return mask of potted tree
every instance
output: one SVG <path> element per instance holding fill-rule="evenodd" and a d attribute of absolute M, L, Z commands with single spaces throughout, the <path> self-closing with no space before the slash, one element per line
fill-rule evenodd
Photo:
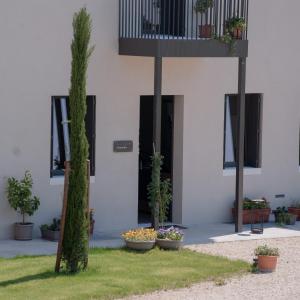
<path fill-rule="evenodd" d="M 15 240 L 32 240 L 32 233 L 34 224 L 26 222 L 25 217 L 27 215 L 31 217 L 38 208 L 40 204 L 39 198 L 35 196 L 32 196 L 32 192 L 33 182 L 32 177 L 29 171 L 26 171 L 24 178 L 19 181 L 13 177 L 8 179 L 7 194 L 8 201 L 12 208 L 18 212 L 22 215 L 22 222 L 18 223 L 15 223 Z"/>
<path fill-rule="evenodd" d="M 194 10 L 198 13 L 202 14 L 201 23 L 203 23 L 199 25 L 199 37 L 202 38 L 212 38 L 213 32 L 213 28 L 214 28 L 213 24 L 208 24 L 207 15 L 208 9 L 213 7 L 214 5 L 214 0 L 197 0 L 195 6 L 194 5 Z"/>
<path fill-rule="evenodd" d="M 174 227 L 169 227 L 171 228 L 165 229 L 162 228 L 158 230 L 157 235 L 156 243 L 160 248 L 168 250 L 179 250 L 181 247 L 182 249 L 184 233 L 178 229 Z"/>
<path fill-rule="evenodd" d="M 151 229 L 139 228 L 140 229 L 131 230 L 126 232 L 122 234 L 122 236 L 125 242 L 127 248 L 134 250 L 142 251 L 146 251 L 151 249 L 154 247 L 157 234 L 155 230 Z"/>
<path fill-rule="evenodd" d="M 295 201 L 289 208 L 288 206 L 288 211 L 289 213 L 297 216 L 297 221 L 300 221 L 300 201 Z"/>
<path fill-rule="evenodd" d="M 271 248 L 266 245 L 262 246 L 260 246 L 255 249 L 255 254 L 257 257 L 257 265 L 260 272 L 274 272 L 276 269 L 278 259 L 279 255 L 279 250 L 276 248 Z"/>
<path fill-rule="evenodd" d="M 234 17 L 232 18 L 230 18 L 227 22 L 227 28 L 229 32 L 234 39 L 241 39 L 242 37 L 242 35 L 245 30 L 247 25 L 245 20 L 244 18 Z"/>
<path fill-rule="evenodd" d="M 243 202 L 243 224 L 248 224 L 264 222 L 269 222 L 269 217 L 271 213 L 271 210 L 269 204 L 265 198 L 252 200 L 248 198 L 245 198 Z M 235 218 L 236 212 L 235 206 L 232 210 L 233 217 Z"/>

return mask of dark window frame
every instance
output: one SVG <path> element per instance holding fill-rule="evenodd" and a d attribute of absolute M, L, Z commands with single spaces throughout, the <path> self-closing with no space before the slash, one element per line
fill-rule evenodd
<path fill-rule="evenodd" d="M 263 107 L 263 103 L 264 93 L 246 93 L 246 107 L 245 130 L 247 131 L 247 125 L 247 121 L 250 115 L 251 114 L 247 114 L 247 107 L 249 107 L 250 100 L 251 102 L 251 97 L 257 97 L 258 105 L 257 122 L 256 127 L 257 125 L 256 132 L 256 148 L 255 150 L 257 154 L 256 161 L 250 165 L 247 162 L 246 157 L 247 145 L 247 141 L 245 141 L 245 167 L 256 168 L 261 168 L 262 160 L 262 131 Z M 225 94 L 224 105 L 224 122 L 223 126 L 224 130 L 223 135 L 223 169 L 234 168 L 236 167 L 236 162 L 226 162 L 226 117 L 227 109 L 226 105 L 228 97 L 238 97 L 238 94 Z M 247 133 L 245 131 L 245 139 L 247 139 Z"/>
<path fill-rule="evenodd" d="M 87 106 L 87 113 L 86 117 L 91 119 L 86 119 L 86 130 L 88 122 L 91 130 L 87 135 L 88 140 L 89 144 L 89 148 L 90 170 L 90 175 L 95 177 L 95 169 L 96 137 L 96 95 L 87 95 L 87 102 L 90 101 L 92 102 L 91 106 Z M 64 170 L 52 170 L 53 158 L 53 135 L 54 137 L 53 128 L 53 107 L 57 99 L 66 98 L 69 102 L 69 96 L 51 96 L 51 128 L 50 151 L 50 178 L 52 178 L 64 176 Z M 69 105 L 68 110 L 69 112 Z"/>

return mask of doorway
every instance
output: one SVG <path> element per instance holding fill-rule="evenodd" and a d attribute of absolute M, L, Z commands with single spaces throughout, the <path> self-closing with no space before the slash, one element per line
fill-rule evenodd
<path fill-rule="evenodd" d="M 139 144 L 139 185 L 138 218 L 138 223 L 151 223 L 151 210 L 149 206 L 148 193 L 147 188 L 151 179 L 151 157 L 153 153 L 153 110 L 154 96 L 141 96 L 140 101 L 140 121 Z M 161 136 L 161 153 L 164 158 L 161 175 L 163 180 L 169 178 L 172 184 L 173 162 L 173 143 L 174 121 L 174 96 L 162 96 L 162 113 Z M 168 221 L 172 221 L 172 206 L 170 206 L 168 218 Z"/>

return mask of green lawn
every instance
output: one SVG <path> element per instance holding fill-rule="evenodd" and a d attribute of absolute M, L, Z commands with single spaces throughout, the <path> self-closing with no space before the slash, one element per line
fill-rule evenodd
<path fill-rule="evenodd" d="M 150 292 L 156 290 L 184 287 L 194 283 L 206 280 L 213 280 L 249 270 L 249 265 L 242 261 L 231 261 L 224 258 L 201 254 L 186 250 L 176 252 L 162 251 L 155 249 L 146 253 L 140 253 L 132 252 L 121 249 L 116 250 L 94 249 L 90 255 L 90 263 L 88 271 L 75 275 L 68 275 L 64 274 L 56 275 L 53 271 L 55 256 L 31 257 L 22 257 L 11 259 L 0 259 L 0 299 L 11 300 L 20 299 L 24 300 L 63 299 L 81 300 L 88 299 L 112 299 L 129 295 Z"/>

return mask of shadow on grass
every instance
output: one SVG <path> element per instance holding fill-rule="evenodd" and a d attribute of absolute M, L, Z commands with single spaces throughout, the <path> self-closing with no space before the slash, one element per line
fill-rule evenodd
<path fill-rule="evenodd" d="M 0 284 L 0 288 L 3 287 L 7 287 L 11 285 L 15 285 L 24 283 L 37 280 L 43 280 L 60 277 L 62 276 L 66 276 L 69 274 L 64 273 L 58 274 L 54 272 L 48 271 L 47 272 L 39 273 L 40 274 L 29 275 L 5 281 L 1 281 Z"/>

